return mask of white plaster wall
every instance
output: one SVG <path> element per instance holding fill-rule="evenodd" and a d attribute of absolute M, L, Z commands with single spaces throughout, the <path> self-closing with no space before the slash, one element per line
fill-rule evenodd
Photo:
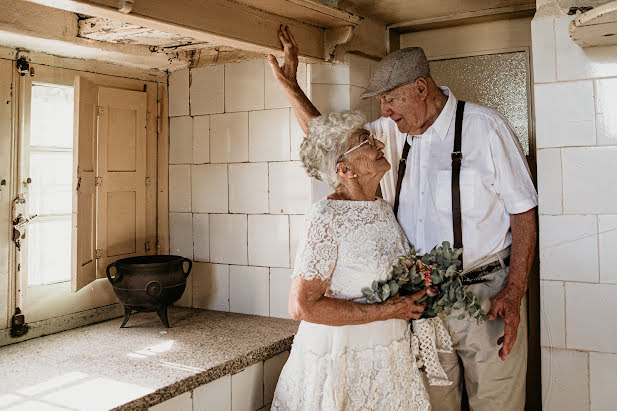
<path fill-rule="evenodd" d="M 550 13 L 544 8 L 532 21 L 533 64 L 535 88 L 535 115 L 538 151 L 537 156 L 540 228 L 542 384 L 544 410 L 609 410 L 617 407 L 617 264 L 615 257 L 617 246 L 617 185 L 614 180 L 617 168 L 617 46 L 581 49 L 568 36 L 568 25 L 572 17 L 563 15 L 558 7 Z"/>
<path fill-rule="evenodd" d="M 193 272 L 189 277 L 187 290 L 178 304 L 184 306 L 288 318 L 287 302 L 297 244 L 303 225 L 303 216 L 311 204 L 332 191 L 326 184 L 308 177 L 299 161 L 298 150 L 304 135 L 283 92 L 273 76 L 266 59 L 172 72 L 169 77 L 169 104 L 170 126 L 169 166 L 170 252 L 194 259 Z M 365 58 L 350 55 L 346 64 L 300 65 L 298 75 L 301 86 L 322 112 L 352 108 L 362 110 L 369 120 L 375 118 L 373 111 L 375 104 L 370 100 L 361 100 L 359 96 L 368 83 L 372 62 Z"/>

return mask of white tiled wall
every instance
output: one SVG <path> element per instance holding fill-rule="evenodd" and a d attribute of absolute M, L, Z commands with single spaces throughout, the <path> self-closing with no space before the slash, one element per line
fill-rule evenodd
<path fill-rule="evenodd" d="M 273 399 L 275 387 L 282 369 L 289 356 L 289 352 L 285 351 L 267 360 L 251 365 L 235 374 L 225 376 L 149 408 L 149 411 L 253 411 L 268 409 Z"/>
<path fill-rule="evenodd" d="M 169 77 L 170 129 L 169 175 L 171 252 L 194 259 L 195 264 L 185 294 L 178 304 L 195 307 L 288 318 L 287 302 L 298 241 L 302 231 L 304 216 L 311 203 L 332 192 L 324 183 L 309 178 L 300 163 L 298 153 L 304 134 L 284 93 L 274 78 L 266 59 L 173 72 Z M 366 88 L 374 62 L 362 57 L 350 55 L 345 64 L 298 65 L 298 82 L 322 111 L 353 108 L 362 110 L 370 121 L 374 118 L 374 99 L 362 100 L 359 96 Z"/>
<path fill-rule="evenodd" d="M 617 168 L 617 46 L 582 49 L 571 40 L 568 33 L 569 16 L 534 18 L 532 26 L 533 60 L 535 103 L 540 226 L 541 326 L 543 397 L 543 409 L 602 410 L 615 409 L 617 376 L 617 254 L 617 185 L 614 181 Z"/>

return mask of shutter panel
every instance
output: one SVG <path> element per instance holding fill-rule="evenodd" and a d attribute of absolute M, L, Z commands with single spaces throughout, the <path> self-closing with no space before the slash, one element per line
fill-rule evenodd
<path fill-rule="evenodd" d="M 97 203 L 97 247 L 100 251 L 97 267 L 97 278 L 105 277 L 105 269 L 108 264 L 122 258 L 145 254 L 146 228 L 146 114 L 147 93 L 142 92 L 100 87 L 98 94 L 99 116 L 98 141 L 98 176 L 100 180 Z"/>
<path fill-rule="evenodd" d="M 71 286 L 73 292 L 77 291 L 96 279 L 96 189 L 95 185 L 97 118 L 97 85 L 82 77 L 76 76 L 74 84 L 75 101 L 73 161 L 73 181 L 75 189 L 73 190 L 72 223 L 72 250 L 71 263 L 72 267 Z"/>

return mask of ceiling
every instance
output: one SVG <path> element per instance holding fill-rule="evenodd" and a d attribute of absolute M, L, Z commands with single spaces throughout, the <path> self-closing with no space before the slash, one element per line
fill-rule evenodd
<path fill-rule="evenodd" d="M 372 17 L 382 21 L 388 25 L 411 21 L 435 18 L 464 13 L 486 11 L 493 9 L 508 8 L 519 6 L 535 6 L 536 0 L 338 0 L 336 7 L 353 12 L 365 17 Z"/>

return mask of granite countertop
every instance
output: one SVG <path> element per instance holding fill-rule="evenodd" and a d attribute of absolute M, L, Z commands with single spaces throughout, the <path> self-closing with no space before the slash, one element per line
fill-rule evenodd
<path fill-rule="evenodd" d="M 172 328 L 165 329 L 155 313 L 140 313 L 132 316 L 126 328 L 120 329 L 121 318 L 31 340 L 0 348 L 0 409 L 14 406 L 20 409 L 93 409 L 142 410 L 228 374 L 234 374 L 250 365 L 264 360 L 289 349 L 299 322 L 290 320 L 188 308 L 170 307 L 169 317 Z"/>

